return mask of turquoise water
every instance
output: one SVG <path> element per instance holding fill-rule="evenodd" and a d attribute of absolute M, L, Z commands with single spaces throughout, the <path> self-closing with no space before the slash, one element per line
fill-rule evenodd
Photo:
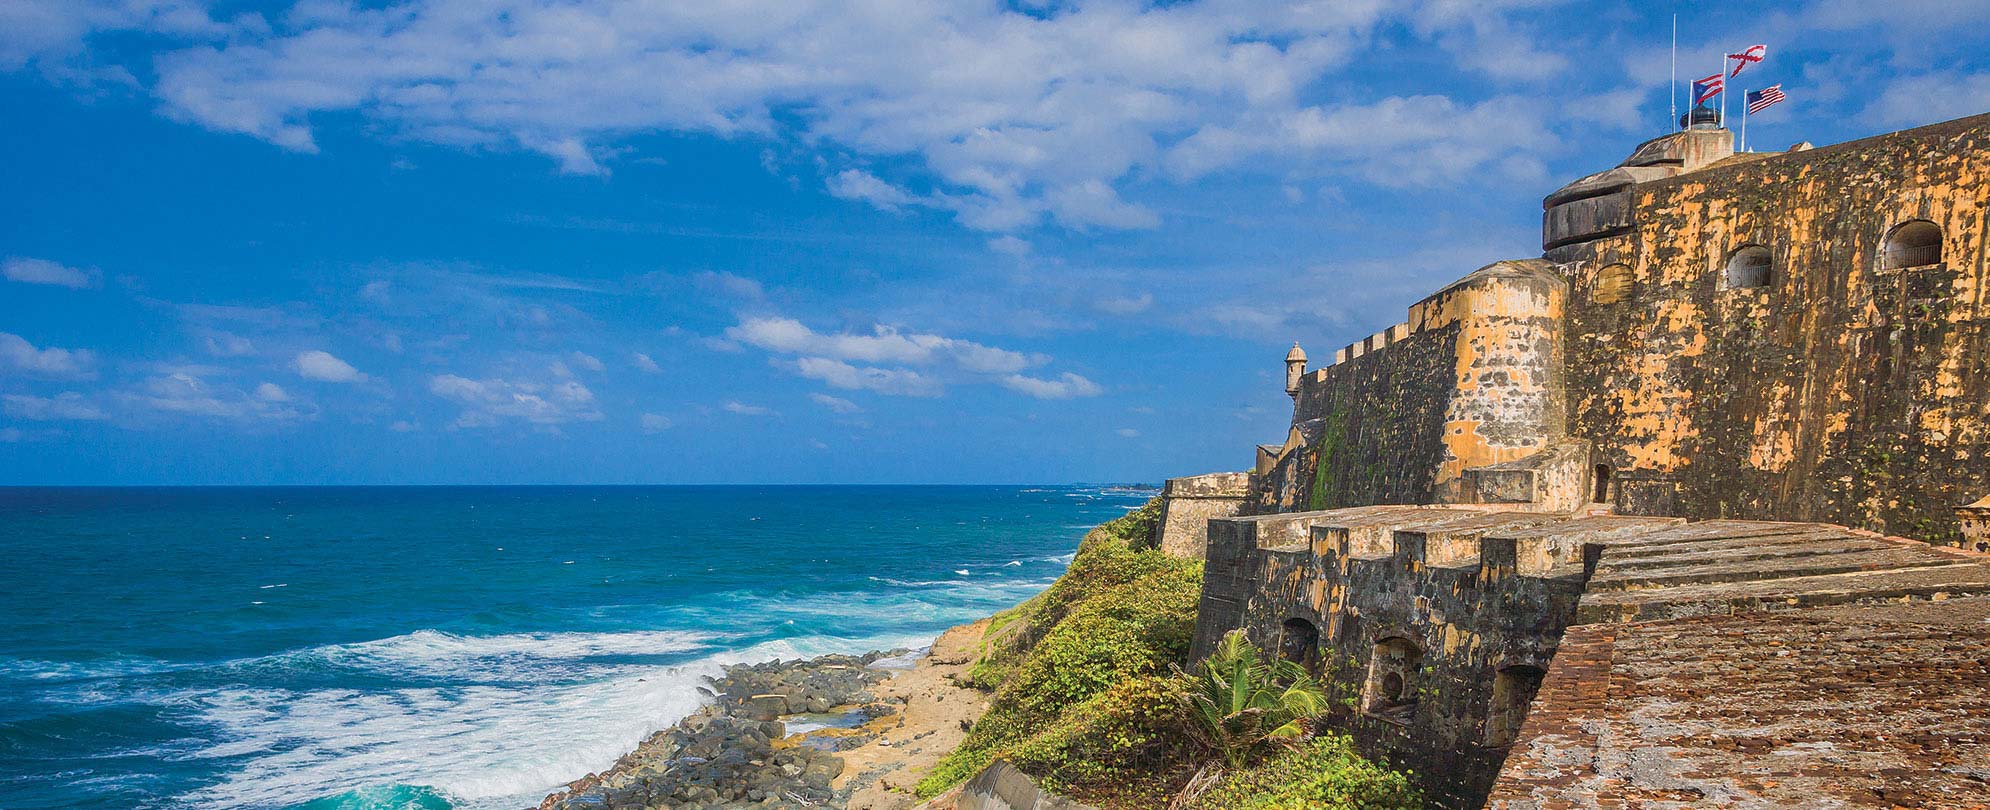
<path fill-rule="evenodd" d="M 1051 582 L 1086 529 L 1138 505 L 1147 494 L 1092 487 L 512 488 L 0 489 L 0 740 L 0 808 L 523 808 L 562 783 L 607 765 L 640 739 L 698 706 L 697 680 L 725 663 L 923 644 L 943 628 L 1016 603 Z"/>

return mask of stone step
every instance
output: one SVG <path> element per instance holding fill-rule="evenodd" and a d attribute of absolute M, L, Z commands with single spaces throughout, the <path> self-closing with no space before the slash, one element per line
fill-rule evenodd
<path fill-rule="evenodd" d="M 1599 574 L 1607 573 L 1627 576 L 1634 572 L 1682 566 L 1871 551 L 1895 548 L 1895 543 L 1884 539 L 1859 537 L 1839 538 L 1826 537 L 1793 542 L 1750 544 L 1738 546 L 1716 546 L 1706 549 L 1672 554 L 1637 557 L 1629 559 L 1612 559 L 1607 565 L 1599 566 Z"/>
<path fill-rule="evenodd" d="M 1612 621 L 1645 621 L 1837 604 L 1946 598 L 1975 595 L 1990 595 L 1990 565 L 1955 557 L 1950 564 L 1736 582 L 1718 582 L 1659 588 L 1589 592 L 1578 604 L 1577 624 Z"/>
<path fill-rule="evenodd" d="M 1739 582 L 1865 571 L 1876 571 L 1955 564 L 1955 560 L 1928 550 L 1896 547 L 1878 550 L 1838 554 L 1822 554 L 1727 563 L 1682 566 L 1654 571 L 1631 572 L 1620 575 L 1597 575 L 1588 582 L 1591 591 L 1631 590 L 1711 583 Z"/>

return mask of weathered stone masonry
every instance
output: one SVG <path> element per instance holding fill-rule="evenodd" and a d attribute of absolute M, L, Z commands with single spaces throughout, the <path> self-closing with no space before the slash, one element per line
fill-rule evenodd
<path fill-rule="evenodd" d="M 1621 166 L 1573 182 L 1545 200 L 1542 259 L 1494 262 L 1410 307 L 1406 321 L 1338 351 L 1315 370 L 1296 346 L 1285 364 L 1295 412 L 1284 444 L 1260 446 L 1240 516 L 1208 522 L 1197 654 L 1232 628 L 1322 674 L 1341 700 L 1328 721 L 1352 734 L 1363 751 L 1407 767 L 1441 807 L 1530 809 L 1579 807 L 1849 806 L 1990 808 L 1990 630 L 1990 559 L 1966 552 L 1990 549 L 1990 115 L 1829 147 L 1737 156 L 1727 131 L 1705 125 L 1641 144 Z"/>

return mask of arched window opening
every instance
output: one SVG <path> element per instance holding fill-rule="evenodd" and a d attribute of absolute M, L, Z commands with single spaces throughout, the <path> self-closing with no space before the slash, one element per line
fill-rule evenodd
<path fill-rule="evenodd" d="M 1507 747 L 1515 741 L 1522 726 L 1529 706 L 1540 688 L 1544 675 L 1543 670 L 1532 666 L 1520 665 L 1499 670 L 1494 680 L 1492 697 L 1488 712 L 1484 740 L 1487 747 Z"/>
<path fill-rule="evenodd" d="M 1768 287 L 1772 281 L 1773 256 L 1769 248 L 1759 245 L 1748 245 L 1734 251 L 1729 258 L 1724 276 L 1724 287 L 1728 289 L 1748 289 Z"/>
<path fill-rule="evenodd" d="M 1365 690 L 1364 708 L 1368 713 L 1397 722 L 1408 722 L 1413 715 L 1417 702 L 1417 677 L 1421 664 L 1421 650 L 1405 638 L 1392 638 L 1377 643 L 1371 655 L 1369 673 Z"/>
<path fill-rule="evenodd" d="M 1619 263 L 1605 266 L 1599 270 L 1595 278 L 1590 297 L 1593 302 L 1599 304 L 1615 304 L 1631 297 L 1634 289 L 1634 282 L 1632 270 L 1628 265 Z"/>
<path fill-rule="evenodd" d="M 1311 671 L 1318 660 L 1319 642 L 1319 629 L 1311 622 L 1302 618 L 1291 618 L 1284 622 L 1279 651 L 1282 658 L 1302 666 Z"/>
<path fill-rule="evenodd" d="M 1940 227 L 1929 221 L 1917 220 L 1896 226 L 1886 237 L 1881 253 L 1881 268 L 1887 270 L 1932 265 L 1941 263 L 1942 245 L 1942 233 Z"/>
<path fill-rule="evenodd" d="M 1608 503 L 1611 483 L 1611 468 L 1607 465 L 1598 464 L 1593 468 L 1593 482 L 1592 503 Z"/>

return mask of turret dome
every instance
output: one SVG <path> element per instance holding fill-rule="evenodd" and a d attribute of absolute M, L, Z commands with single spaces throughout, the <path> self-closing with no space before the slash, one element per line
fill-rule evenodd
<path fill-rule="evenodd" d="M 1292 348 L 1288 353 L 1285 359 L 1287 363 L 1300 362 L 1304 362 L 1308 359 L 1306 354 L 1296 341 Z"/>

